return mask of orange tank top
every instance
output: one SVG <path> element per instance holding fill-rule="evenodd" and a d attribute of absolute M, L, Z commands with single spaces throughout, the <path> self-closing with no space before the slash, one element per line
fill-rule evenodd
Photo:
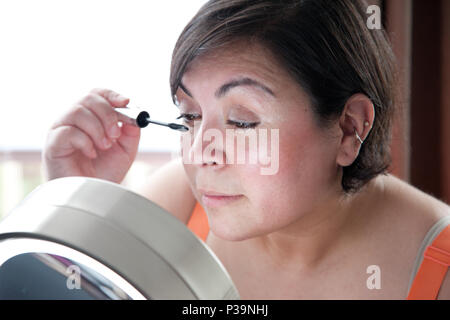
<path fill-rule="evenodd" d="M 440 220 L 430 229 L 425 238 L 419 251 L 409 285 L 407 300 L 434 300 L 438 296 L 439 290 L 450 265 L 450 216 L 446 216 Z M 189 229 L 205 242 L 209 232 L 209 226 L 206 214 L 202 206 L 197 202 L 190 220 L 187 225 Z"/>
<path fill-rule="evenodd" d="M 188 222 L 187 227 L 195 234 L 201 239 L 206 242 L 206 239 L 209 232 L 209 225 L 208 221 L 207 216 L 203 208 L 200 204 L 201 203 L 197 202 L 194 208 L 193 212 L 189 221 Z"/>

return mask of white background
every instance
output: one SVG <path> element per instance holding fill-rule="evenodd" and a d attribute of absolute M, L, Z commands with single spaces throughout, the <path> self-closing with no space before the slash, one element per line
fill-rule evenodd
<path fill-rule="evenodd" d="M 179 112 L 170 100 L 169 75 L 172 50 L 179 35 L 188 22 L 206 0 L 168 0 L 164 1 L 138 0 L 81 0 L 73 1 L 51 0 L 0 0 L 0 151 L 25 150 L 37 150 L 42 149 L 48 129 L 57 118 L 92 89 L 96 87 L 110 88 L 130 98 L 130 105 L 148 108 L 153 119 L 168 122 L 174 121 Z M 150 124 L 143 131 L 139 150 L 166 151 L 179 149 L 179 132 Z"/>

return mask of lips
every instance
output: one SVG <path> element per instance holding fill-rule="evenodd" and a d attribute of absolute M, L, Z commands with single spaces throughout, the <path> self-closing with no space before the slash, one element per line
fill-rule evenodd
<path fill-rule="evenodd" d="M 215 208 L 228 205 L 234 202 L 243 198 L 243 195 L 230 194 L 213 191 L 207 190 L 199 190 L 202 195 L 202 203 L 206 206 L 213 208 Z"/>
<path fill-rule="evenodd" d="M 201 194 L 204 195 L 211 196 L 215 196 L 219 197 L 221 196 L 226 197 L 239 196 L 236 194 L 232 194 L 224 193 L 213 191 L 206 190 L 202 189 L 198 189 Z"/>

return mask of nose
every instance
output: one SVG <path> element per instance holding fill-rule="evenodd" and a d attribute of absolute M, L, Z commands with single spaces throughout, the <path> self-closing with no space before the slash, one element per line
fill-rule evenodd
<path fill-rule="evenodd" d="M 204 154 L 203 157 L 201 164 L 202 167 L 211 167 L 217 169 L 223 168 L 225 165 L 225 161 L 223 161 L 223 156 L 224 158 L 223 152 L 221 155 L 221 151 L 217 151 L 216 148 L 214 151 L 213 149 L 214 155 Z"/>
<path fill-rule="evenodd" d="M 207 126 L 203 124 L 207 123 L 203 121 L 197 129 L 194 126 L 194 135 L 189 154 L 190 159 L 193 159 L 193 163 L 198 166 L 204 168 L 212 168 L 216 170 L 223 168 L 226 164 L 226 156 L 224 148 L 225 143 L 223 131 L 217 128 L 219 126 Z"/>

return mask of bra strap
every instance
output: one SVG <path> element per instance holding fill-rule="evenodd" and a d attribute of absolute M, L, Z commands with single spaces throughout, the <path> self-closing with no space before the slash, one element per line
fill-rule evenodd
<path fill-rule="evenodd" d="M 428 245 L 423 255 L 423 260 L 413 282 L 407 298 L 409 300 L 433 300 L 437 297 L 443 280 L 450 265 L 450 225 L 447 225 L 434 240 L 431 245 Z"/>

